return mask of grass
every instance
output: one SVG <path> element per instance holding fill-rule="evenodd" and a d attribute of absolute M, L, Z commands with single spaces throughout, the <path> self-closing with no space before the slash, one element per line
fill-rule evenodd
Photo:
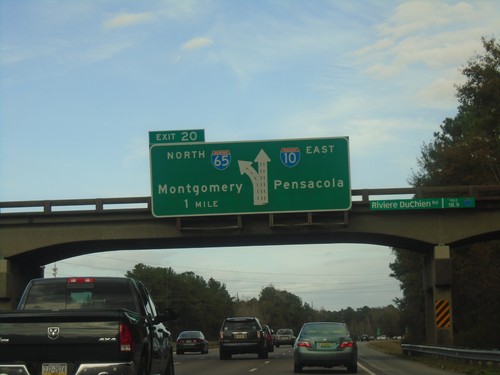
<path fill-rule="evenodd" d="M 432 367 L 461 374 L 474 375 L 500 375 L 500 367 L 485 366 L 463 363 L 452 359 L 430 356 L 409 356 L 403 355 L 400 345 L 400 342 L 395 340 L 387 340 L 385 341 L 372 341 L 368 343 L 369 347 L 373 349 L 378 350 L 391 355 L 395 355 L 405 359 L 412 360 L 425 364 Z"/>

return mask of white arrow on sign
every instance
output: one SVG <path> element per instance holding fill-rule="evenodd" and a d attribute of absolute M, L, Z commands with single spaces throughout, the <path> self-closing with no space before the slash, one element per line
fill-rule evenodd
<path fill-rule="evenodd" d="M 254 205 L 264 205 L 268 203 L 268 172 L 267 163 L 271 161 L 271 160 L 268 156 L 263 149 L 261 149 L 254 161 L 258 163 L 258 173 L 252 166 L 252 162 L 238 160 L 238 164 L 240 169 L 240 173 L 248 175 L 251 181 L 253 186 L 254 198 Z"/>

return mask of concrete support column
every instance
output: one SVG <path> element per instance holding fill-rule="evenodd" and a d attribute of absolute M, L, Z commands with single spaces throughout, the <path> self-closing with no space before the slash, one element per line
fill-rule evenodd
<path fill-rule="evenodd" d="M 33 278 L 43 277 L 43 269 L 41 269 L 39 265 L 20 263 L 16 263 L 6 259 L 0 259 L 0 310 L 11 310 L 16 308 L 23 291 L 29 281 Z"/>
<path fill-rule="evenodd" d="M 425 259 L 424 274 L 425 305 L 426 309 L 426 324 L 427 344 L 434 345 L 452 346 L 454 341 L 453 336 L 452 303 L 452 297 L 451 293 L 452 287 L 452 266 L 449 246 L 441 245 L 436 245 L 432 253 L 427 255 Z"/>

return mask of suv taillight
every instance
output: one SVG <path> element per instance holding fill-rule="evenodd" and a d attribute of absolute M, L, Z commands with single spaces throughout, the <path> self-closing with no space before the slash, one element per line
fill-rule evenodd
<path fill-rule="evenodd" d="M 125 352 L 130 352 L 134 350 L 134 342 L 132 332 L 130 325 L 129 325 L 125 323 L 121 323 L 119 327 L 120 339 L 120 351 Z"/>
<path fill-rule="evenodd" d="M 221 341 L 223 341 L 224 335 L 223 336 L 223 331 L 220 331 L 220 333 L 219 337 Z"/>
<path fill-rule="evenodd" d="M 259 340 L 262 336 L 262 335 L 261 331 L 257 331 L 257 337 Z"/>

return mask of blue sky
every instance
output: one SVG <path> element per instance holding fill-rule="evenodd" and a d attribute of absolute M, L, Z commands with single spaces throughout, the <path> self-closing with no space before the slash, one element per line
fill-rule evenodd
<path fill-rule="evenodd" d="M 460 70 L 476 53 L 482 53 L 481 37 L 499 36 L 499 1 L 309 1 L 301 0 L 273 1 L 118 1 L 0 0 L 0 201 L 143 196 L 150 195 L 148 132 L 160 130 L 205 129 L 206 141 L 211 142 L 348 136 L 350 141 L 351 188 L 405 187 L 423 144 L 430 141 L 445 117 L 455 117 L 457 105 L 455 85 L 464 82 Z M 56 263 L 61 275 L 98 273 L 119 275 L 140 261 L 157 266 L 171 266 L 178 272 L 190 270 L 207 278 L 211 276 L 225 283 L 232 295 L 253 297 L 269 283 L 299 295 L 303 301 L 329 309 L 385 305 L 401 295 L 396 281 L 388 277 L 392 253 L 385 247 L 358 244 L 276 248 L 180 250 L 103 253 Z M 253 259 L 244 265 L 230 262 L 235 254 Z"/>

